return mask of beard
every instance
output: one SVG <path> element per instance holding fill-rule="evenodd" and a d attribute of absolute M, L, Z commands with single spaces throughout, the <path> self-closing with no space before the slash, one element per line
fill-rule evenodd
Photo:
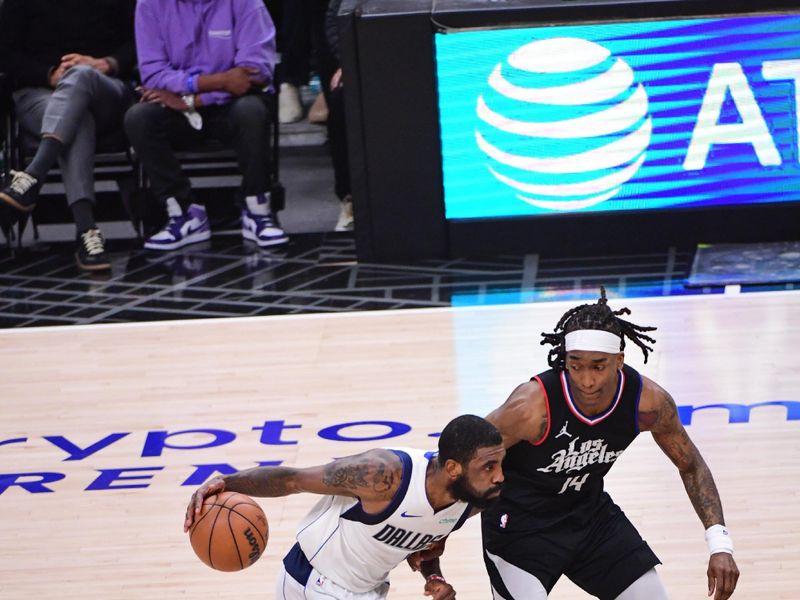
<path fill-rule="evenodd" d="M 478 508 L 484 509 L 497 499 L 500 495 L 494 495 L 501 490 L 501 485 L 499 484 L 482 493 L 477 490 L 472 486 L 464 475 L 461 475 L 450 484 L 450 492 L 457 500 L 469 503 Z"/>

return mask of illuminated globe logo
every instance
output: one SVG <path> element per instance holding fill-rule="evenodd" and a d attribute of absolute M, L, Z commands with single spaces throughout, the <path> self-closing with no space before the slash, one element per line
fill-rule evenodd
<path fill-rule="evenodd" d="M 611 198 L 634 176 L 644 162 L 652 131 L 652 120 L 648 112 L 648 99 L 644 87 L 635 81 L 633 69 L 597 43 L 575 38 L 553 38 L 529 43 L 515 50 L 504 63 L 497 64 L 489 77 L 488 86 L 477 100 L 478 126 L 475 133 L 478 146 L 488 158 L 487 167 L 497 180 L 513 189 L 521 200 L 547 210 L 575 210 L 593 206 Z"/>

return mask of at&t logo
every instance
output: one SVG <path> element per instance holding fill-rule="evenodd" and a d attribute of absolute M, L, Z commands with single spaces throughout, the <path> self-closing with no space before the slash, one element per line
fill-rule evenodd
<path fill-rule="evenodd" d="M 535 206 L 551 210 L 574 210 L 592 206 L 614 197 L 644 163 L 652 132 L 652 119 L 648 111 L 648 97 L 642 84 L 636 82 L 631 67 L 599 44 L 578 38 L 557 37 L 528 43 L 509 55 L 506 62 L 497 65 L 488 78 L 488 89 L 478 97 L 476 110 L 480 122 L 475 132 L 477 145 L 488 158 L 487 166 L 496 179 L 514 190 L 518 198 Z"/>

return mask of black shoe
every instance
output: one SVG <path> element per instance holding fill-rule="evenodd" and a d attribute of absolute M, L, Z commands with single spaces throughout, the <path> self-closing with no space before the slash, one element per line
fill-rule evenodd
<path fill-rule="evenodd" d="M 11 171 L 12 177 L 10 184 L 0 190 L 0 201 L 17 210 L 26 213 L 32 212 L 36 205 L 36 201 L 41 184 L 39 180 L 33 176 L 23 171 Z"/>
<path fill-rule="evenodd" d="M 78 240 L 78 247 L 75 254 L 76 263 L 81 270 L 88 271 L 99 271 L 111 269 L 111 264 L 105 253 L 104 244 L 104 239 L 101 233 L 98 229 L 91 229 L 79 235 Z"/>

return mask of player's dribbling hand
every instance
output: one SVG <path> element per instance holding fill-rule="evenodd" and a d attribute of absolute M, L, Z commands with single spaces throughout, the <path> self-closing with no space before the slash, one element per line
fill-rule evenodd
<path fill-rule="evenodd" d="M 707 572 L 708 580 L 708 597 L 714 595 L 714 600 L 727 600 L 733 593 L 739 577 L 739 570 L 731 554 L 724 552 L 719 552 L 711 555 Z"/>
<path fill-rule="evenodd" d="M 202 508 L 204 499 L 208 497 L 225 491 L 225 484 L 223 479 L 219 477 L 215 477 L 208 481 L 194 492 L 187 507 L 184 525 L 184 533 L 188 532 L 192 525 L 195 518 L 199 515 Z"/>
<path fill-rule="evenodd" d="M 429 596 L 434 600 L 454 600 L 456 596 L 456 592 L 452 586 L 446 582 L 441 580 L 433 580 L 426 582 L 424 589 L 424 595 Z"/>

